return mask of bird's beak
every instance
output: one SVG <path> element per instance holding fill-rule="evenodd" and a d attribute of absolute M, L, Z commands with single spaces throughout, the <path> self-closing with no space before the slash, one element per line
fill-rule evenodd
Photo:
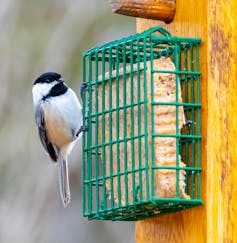
<path fill-rule="evenodd" d="M 60 83 L 63 83 L 65 81 L 63 80 L 65 79 L 62 78 L 58 79 L 59 84 Z"/>

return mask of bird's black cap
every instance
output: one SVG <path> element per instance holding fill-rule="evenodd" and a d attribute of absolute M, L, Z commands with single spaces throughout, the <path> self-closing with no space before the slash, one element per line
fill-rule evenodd
<path fill-rule="evenodd" d="M 59 73 L 55 72 L 48 72 L 44 73 L 35 80 L 34 84 L 41 83 L 50 83 L 61 78 L 61 75 Z"/>

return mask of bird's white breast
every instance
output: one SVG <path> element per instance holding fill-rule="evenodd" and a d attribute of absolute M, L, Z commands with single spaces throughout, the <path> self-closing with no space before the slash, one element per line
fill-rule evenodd
<path fill-rule="evenodd" d="M 47 99 L 44 104 L 44 109 L 46 128 L 47 136 L 49 140 L 60 148 L 68 145 L 72 142 L 78 137 L 74 136 L 82 124 L 82 115 L 81 106 L 74 92 L 69 88 L 65 94 Z"/>

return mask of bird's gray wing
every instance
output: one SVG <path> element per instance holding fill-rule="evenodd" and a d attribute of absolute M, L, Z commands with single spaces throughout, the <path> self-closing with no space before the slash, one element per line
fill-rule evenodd
<path fill-rule="evenodd" d="M 38 129 L 38 133 L 42 144 L 46 151 L 50 156 L 53 161 L 56 162 L 57 162 L 58 156 L 58 152 L 56 146 L 55 146 L 48 140 L 46 130 L 45 123 L 44 112 L 41 105 L 38 105 L 35 110 L 35 119 Z"/>

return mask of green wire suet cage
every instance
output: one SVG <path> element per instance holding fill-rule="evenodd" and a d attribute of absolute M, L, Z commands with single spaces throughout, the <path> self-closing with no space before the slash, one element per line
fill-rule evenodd
<path fill-rule="evenodd" d="M 88 126 L 88 132 L 83 135 L 83 214 L 90 219 L 113 220 L 138 220 L 157 215 L 173 212 L 202 204 L 200 193 L 200 139 L 200 72 L 199 49 L 201 40 L 197 38 L 184 38 L 171 36 L 169 32 L 159 26 L 143 32 L 96 47 L 83 53 L 83 123 Z"/>

